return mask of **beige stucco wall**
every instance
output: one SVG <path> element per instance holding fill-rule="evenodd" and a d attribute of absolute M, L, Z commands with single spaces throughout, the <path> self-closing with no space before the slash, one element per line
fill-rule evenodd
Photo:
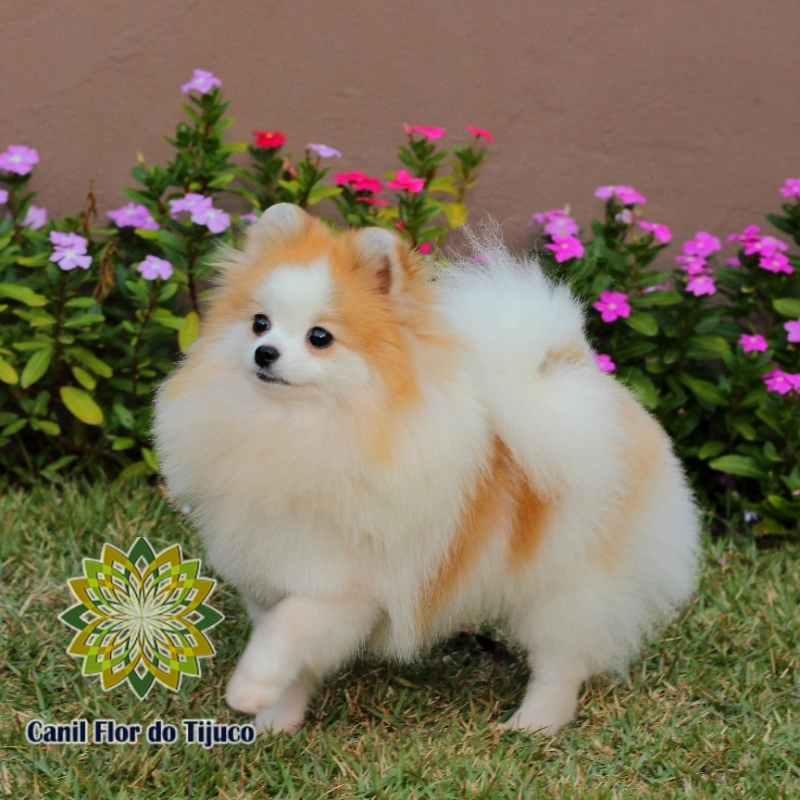
<path fill-rule="evenodd" d="M 298 153 L 308 141 L 321 141 L 345 152 L 340 167 L 378 172 L 396 168 L 393 151 L 402 138 L 401 123 L 441 125 L 459 136 L 467 123 L 490 128 L 497 137 L 470 202 L 473 213 L 486 211 L 502 220 L 516 246 L 530 241 L 529 214 L 569 202 L 583 224 L 600 208 L 591 195 L 598 183 L 631 183 L 649 198 L 648 216 L 688 236 L 701 227 L 722 235 L 760 217 L 780 201 L 777 190 L 786 176 L 800 177 L 800 2 L 796 0 L 513 0 L 391 0 L 292 0 L 161 0 L 5 1 L 0 29 L 0 150 L 10 143 L 36 146 L 42 157 L 33 184 L 50 211 L 78 210 L 91 178 L 103 210 L 119 206 L 138 149 L 150 160 L 163 160 L 169 152 L 161 137 L 174 129 L 182 97 L 179 87 L 198 66 L 222 77 L 236 122 L 231 135 L 246 139 L 253 128 L 280 128 Z"/>

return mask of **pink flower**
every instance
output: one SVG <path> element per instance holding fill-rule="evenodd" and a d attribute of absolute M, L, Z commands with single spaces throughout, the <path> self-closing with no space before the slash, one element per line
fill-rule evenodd
<path fill-rule="evenodd" d="M 433 246 L 431 242 L 424 242 L 417 247 L 418 252 L 422 254 L 429 254 L 432 250 Z"/>
<path fill-rule="evenodd" d="M 490 144 L 493 140 L 493 136 L 488 130 L 476 127 L 477 126 L 467 125 L 466 130 L 478 138 L 484 138 Z"/>
<path fill-rule="evenodd" d="M 765 352 L 768 348 L 768 344 L 766 340 L 762 335 L 758 334 L 751 335 L 743 334 L 738 341 L 745 353 L 756 351 L 757 352 Z"/>
<path fill-rule="evenodd" d="M 404 123 L 403 125 L 403 129 L 406 134 L 410 136 L 415 133 L 418 133 L 431 140 L 435 140 L 443 137 L 445 133 L 445 129 L 441 127 L 433 127 L 414 125 L 408 125 Z"/>
<path fill-rule="evenodd" d="M 630 208 L 625 208 L 614 216 L 616 221 L 624 224 L 629 225 L 633 222 L 634 216 Z"/>
<path fill-rule="evenodd" d="M 700 256 L 690 255 L 681 255 L 675 257 L 675 261 L 682 266 L 688 275 L 692 276 L 706 274 L 710 273 L 706 260 Z"/>
<path fill-rule="evenodd" d="M 195 224 L 204 225 L 208 228 L 211 233 L 220 233 L 230 227 L 230 215 L 219 209 L 209 206 L 196 211 L 191 214 L 191 219 Z"/>
<path fill-rule="evenodd" d="M 779 369 L 776 369 L 761 376 L 768 390 L 784 395 L 793 390 L 800 391 L 800 374 L 795 374 L 787 373 Z"/>
<path fill-rule="evenodd" d="M 131 202 L 121 208 L 107 212 L 107 216 L 115 222 L 119 228 L 128 227 L 141 228 L 151 230 L 157 230 L 159 226 L 145 206 Z"/>
<path fill-rule="evenodd" d="M 253 212 L 248 212 L 240 215 L 240 220 L 245 221 L 252 224 L 257 220 L 257 215 Z"/>
<path fill-rule="evenodd" d="M 617 292 L 603 291 L 600 295 L 600 299 L 593 304 L 593 308 L 601 312 L 601 318 L 603 322 L 610 323 L 621 317 L 624 318 L 630 316 L 631 310 L 627 296 L 623 293 Z"/>
<path fill-rule="evenodd" d="M 671 231 L 666 225 L 658 223 L 653 223 L 642 220 L 638 220 L 636 224 L 640 227 L 652 233 L 655 240 L 660 243 L 665 244 L 671 241 L 672 235 Z"/>
<path fill-rule="evenodd" d="M 194 193 L 188 193 L 182 198 L 173 199 L 169 201 L 170 209 L 170 215 L 174 220 L 180 212 L 186 211 L 192 213 L 199 212 L 212 206 L 213 200 L 209 197 Z"/>
<path fill-rule="evenodd" d="M 341 158 L 342 156 L 341 152 L 333 148 L 323 144 L 313 143 L 309 143 L 307 146 L 309 150 L 316 152 L 322 158 L 334 157 Z"/>
<path fill-rule="evenodd" d="M 644 204 L 648 201 L 632 187 L 623 185 L 610 185 L 608 186 L 602 186 L 598 187 L 594 194 L 595 197 L 608 201 L 614 196 L 624 205 Z"/>
<path fill-rule="evenodd" d="M 656 285 L 642 289 L 639 294 L 646 294 L 651 293 L 657 291 L 666 291 L 669 287 L 666 285 L 660 284 Z"/>
<path fill-rule="evenodd" d="M 33 230 L 37 230 L 43 227 L 47 221 L 47 213 L 46 209 L 42 207 L 38 207 L 34 205 L 30 205 L 22 224 L 24 226 L 28 226 Z"/>
<path fill-rule="evenodd" d="M 612 372 L 616 369 L 616 365 L 609 355 L 598 353 L 594 355 L 595 361 L 599 369 L 603 372 Z"/>
<path fill-rule="evenodd" d="M 251 132 L 255 139 L 254 146 L 258 148 L 278 149 L 285 143 L 286 137 L 281 131 L 273 131 L 255 130 Z"/>
<path fill-rule="evenodd" d="M 754 225 L 750 225 L 745 228 L 742 234 L 734 233 L 730 234 L 725 240 L 729 243 L 735 241 L 743 241 L 755 238 L 757 238 L 761 227 Z"/>
<path fill-rule="evenodd" d="M 139 265 L 137 269 L 145 280 L 154 280 L 157 278 L 168 279 L 173 273 L 173 266 L 169 261 L 157 257 L 153 255 L 148 255 Z"/>
<path fill-rule="evenodd" d="M 800 342 L 800 319 L 784 323 L 784 328 L 787 332 L 789 342 Z"/>
<path fill-rule="evenodd" d="M 423 178 L 416 178 L 412 176 L 405 170 L 398 170 L 395 175 L 395 179 L 386 182 L 386 186 L 393 189 L 406 190 L 412 193 L 419 193 L 424 189 L 425 181 Z"/>
<path fill-rule="evenodd" d="M 193 90 L 197 90 L 202 94 L 206 94 L 211 91 L 213 87 L 222 85 L 221 80 L 208 71 L 195 69 L 191 80 L 185 84 L 181 86 L 181 92 L 187 93 Z"/>
<path fill-rule="evenodd" d="M 380 192 L 383 187 L 381 182 L 378 178 L 367 175 L 359 171 L 342 172 L 335 175 L 334 179 L 337 185 L 351 184 L 353 191 L 367 191 L 375 193 Z"/>
<path fill-rule="evenodd" d="M 0 204 L 4 204 L 7 202 L 8 198 L 8 191 L 0 189 Z"/>
<path fill-rule="evenodd" d="M 758 254 L 762 256 L 771 256 L 778 252 L 784 252 L 788 250 L 788 245 L 772 236 L 764 235 L 766 236 L 756 236 L 745 239 L 742 239 L 743 250 L 745 255 L 751 255 Z"/>
<path fill-rule="evenodd" d="M 4 153 L 0 154 L 0 169 L 20 175 L 25 175 L 31 172 L 34 165 L 39 162 L 39 156 L 36 149 L 20 145 L 11 145 Z"/>
<path fill-rule="evenodd" d="M 789 263 L 789 259 L 782 253 L 776 252 L 769 256 L 761 255 L 758 266 L 761 268 L 774 273 L 782 273 L 791 274 L 794 272 L 793 268 Z"/>
<path fill-rule="evenodd" d="M 548 222 L 544 226 L 544 231 L 553 238 L 557 237 L 564 238 L 573 236 L 579 232 L 578 226 L 573 218 L 566 216 L 561 216 Z"/>
<path fill-rule="evenodd" d="M 384 206 L 388 205 L 388 201 L 384 199 L 367 196 L 360 197 L 355 197 L 356 202 L 360 202 L 372 205 L 379 206 Z"/>
<path fill-rule="evenodd" d="M 580 240 L 572 236 L 552 236 L 553 242 L 544 246 L 554 252 L 556 262 L 561 263 L 572 258 L 581 258 L 584 254 L 584 247 Z"/>
<path fill-rule="evenodd" d="M 531 225 L 536 223 L 540 224 L 544 224 L 555 220 L 567 216 L 565 209 L 555 209 L 533 214 L 529 221 Z"/>
<path fill-rule="evenodd" d="M 694 238 L 684 243 L 683 250 L 684 254 L 699 256 L 703 258 L 707 257 L 721 249 L 721 243 L 718 238 L 704 231 L 698 231 Z"/>
<path fill-rule="evenodd" d="M 794 196 L 800 198 L 800 178 L 794 179 L 788 178 L 785 182 L 784 186 L 779 189 L 780 193 L 786 198 Z"/>
<path fill-rule="evenodd" d="M 87 254 L 88 241 L 83 237 L 73 233 L 66 234 L 54 231 L 49 236 L 50 241 L 56 246 L 49 260 L 58 264 L 59 268 L 65 271 L 69 271 L 77 267 L 88 269 L 92 262 L 92 257 Z"/>
<path fill-rule="evenodd" d="M 739 258 L 735 257 L 730 258 L 726 259 L 726 264 L 733 267 L 737 267 L 741 266 L 741 262 Z"/>
<path fill-rule="evenodd" d="M 707 275 L 698 275 L 691 278 L 686 285 L 686 290 L 696 296 L 707 295 L 713 295 L 717 291 L 713 279 Z"/>

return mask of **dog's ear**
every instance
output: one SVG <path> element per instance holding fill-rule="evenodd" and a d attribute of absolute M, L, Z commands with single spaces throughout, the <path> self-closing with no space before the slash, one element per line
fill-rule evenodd
<path fill-rule="evenodd" d="M 377 291 L 384 294 L 395 294 L 401 292 L 405 286 L 413 266 L 414 258 L 409 245 L 397 235 L 387 229 L 375 227 L 369 227 L 358 232 L 354 238 L 361 262 L 375 275 Z"/>
<path fill-rule="evenodd" d="M 296 205 L 289 203 L 278 203 L 266 209 L 258 219 L 247 230 L 244 248 L 246 254 L 253 257 L 258 257 L 269 247 L 277 243 L 285 242 L 301 234 L 312 222 L 312 217 Z"/>

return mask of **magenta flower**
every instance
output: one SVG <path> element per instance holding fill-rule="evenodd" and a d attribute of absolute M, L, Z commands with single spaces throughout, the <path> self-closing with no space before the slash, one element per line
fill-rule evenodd
<path fill-rule="evenodd" d="M 375 193 L 381 191 L 383 187 L 381 182 L 378 178 L 370 176 L 360 171 L 354 171 L 350 172 L 342 172 L 335 175 L 334 179 L 337 185 L 343 185 L 350 184 L 354 191 L 367 191 Z"/>
<path fill-rule="evenodd" d="M 784 186 L 779 189 L 780 193 L 786 198 L 794 196 L 800 198 L 800 178 L 794 179 L 788 178 L 785 182 Z"/>
<path fill-rule="evenodd" d="M 721 243 L 718 238 L 704 231 L 698 231 L 694 238 L 684 243 L 683 250 L 684 254 L 699 256 L 703 258 L 707 257 L 721 249 Z"/>
<path fill-rule="evenodd" d="M 644 204 L 648 201 L 632 187 L 623 185 L 610 185 L 608 186 L 602 186 L 598 187 L 594 194 L 595 197 L 607 201 L 615 197 L 624 205 Z"/>
<path fill-rule="evenodd" d="M 205 225 L 212 234 L 220 233 L 230 227 L 230 215 L 223 211 L 215 208 L 209 205 L 209 206 L 196 211 L 191 214 L 191 221 L 199 225 Z"/>
<path fill-rule="evenodd" d="M 158 278 L 167 279 L 173 274 L 173 266 L 169 261 L 157 257 L 153 255 L 148 255 L 139 265 L 137 269 L 145 280 L 154 280 Z"/>
<path fill-rule="evenodd" d="M 686 285 L 686 290 L 696 296 L 709 295 L 713 295 L 716 291 L 716 287 L 712 278 L 707 275 L 698 275 L 691 278 Z"/>
<path fill-rule="evenodd" d="M 107 216 L 115 222 L 119 228 L 128 227 L 140 228 L 152 230 L 159 230 L 159 225 L 151 215 L 148 209 L 143 205 L 131 202 L 121 208 L 107 212 Z"/>
<path fill-rule="evenodd" d="M 603 322 L 610 323 L 621 317 L 626 318 L 630 316 L 631 310 L 627 296 L 623 293 L 617 292 L 603 291 L 600 295 L 600 299 L 593 304 L 593 308 L 601 312 L 601 318 Z"/>
<path fill-rule="evenodd" d="M 58 264 L 59 268 L 66 271 L 79 267 L 83 269 L 88 269 L 92 262 L 92 257 L 87 254 L 88 241 L 83 237 L 73 233 L 66 234 L 54 231 L 49 236 L 50 241 L 55 245 L 54 251 L 49 260 Z"/>
<path fill-rule="evenodd" d="M 688 275 L 692 276 L 706 274 L 710 272 L 705 259 L 699 256 L 691 255 L 681 255 L 675 257 L 675 261 L 682 266 Z"/>
<path fill-rule="evenodd" d="M 544 225 L 544 232 L 553 237 L 565 238 L 576 235 L 579 231 L 578 225 L 573 218 L 566 216 L 560 216 L 548 222 Z"/>
<path fill-rule="evenodd" d="M 441 138 L 445 135 L 445 129 L 441 127 L 434 127 L 414 125 L 408 125 L 404 123 L 403 125 L 403 129 L 406 134 L 410 136 L 415 133 L 418 133 L 427 138 L 433 140 Z"/>
<path fill-rule="evenodd" d="M 187 93 L 193 90 L 197 90 L 202 94 L 206 94 L 211 91 L 213 87 L 222 85 L 221 80 L 208 71 L 195 69 L 191 80 L 185 84 L 181 86 L 181 92 Z"/>
<path fill-rule="evenodd" d="M 194 193 L 188 193 L 183 198 L 179 198 L 169 201 L 170 209 L 170 215 L 174 220 L 180 212 L 186 211 L 192 213 L 199 212 L 212 206 L 213 200 L 209 197 Z"/>
<path fill-rule="evenodd" d="M 386 182 L 386 186 L 393 189 L 409 191 L 411 193 L 419 193 L 424 189 L 425 181 L 423 178 L 416 178 L 412 176 L 405 170 L 398 170 L 395 175 L 395 179 Z"/>
<path fill-rule="evenodd" d="M 751 335 L 743 334 L 738 341 L 745 353 L 756 351 L 757 352 L 765 352 L 768 348 L 768 344 L 766 340 L 762 335 L 758 334 Z"/>
<path fill-rule="evenodd" d="M 750 225 L 745 228 L 742 234 L 734 233 L 729 235 L 725 240 L 729 243 L 735 241 L 745 242 L 754 239 L 761 238 L 758 236 L 760 229 L 760 227 L 756 225 Z"/>
<path fill-rule="evenodd" d="M 603 372 L 612 372 L 616 369 L 616 365 L 609 355 L 598 353 L 594 355 L 595 361 L 599 369 Z"/>
<path fill-rule="evenodd" d="M 734 257 L 726 259 L 726 264 L 733 267 L 740 267 L 741 263 L 740 259 L 736 257 Z"/>
<path fill-rule="evenodd" d="M 562 263 L 572 258 L 581 258 L 584 254 L 584 247 L 580 240 L 572 236 L 552 236 L 553 240 L 551 244 L 546 244 L 544 247 L 554 252 L 556 263 Z"/>
<path fill-rule="evenodd" d="M 789 263 L 787 256 L 780 252 L 776 252 L 769 256 L 761 255 L 758 266 L 761 268 L 774 273 L 782 273 L 791 274 L 794 272 L 793 268 Z"/>
<path fill-rule="evenodd" d="M 255 222 L 258 218 L 255 212 L 248 212 L 240 215 L 240 220 L 245 221 L 251 224 Z"/>
<path fill-rule="evenodd" d="M 424 242 L 417 247 L 418 252 L 422 254 L 429 254 L 432 250 L 433 246 L 431 242 Z"/>
<path fill-rule="evenodd" d="M 800 342 L 800 319 L 784 323 L 784 328 L 787 332 L 788 336 L 788 341 L 793 343 Z"/>
<path fill-rule="evenodd" d="M 47 212 L 45 208 L 32 205 L 29 207 L 25 217 L 21 225 L 30 227 L 33 230 L 37 230 L 43 227 L 47 221 Z"/>
<path fill-rule="evenodd" d="M 529 221 L 531 225 L 536 223 L 540 224 L 544 224 L 566 216 L 566 209 L 554 209 L 543 212 L 533 214 Z"/>
<path fill-rule="evenodd" d="M 470 125 L 466 125 L 466 130 L 478 138 L 484 138 L 490 144 L 493 140 L 493 136 L 488 130 Z"/>
<path fill-rule="evenodd" d="M 784 396 L 791 391 L 800 391 L 800 374 L 793 374 L 785 372 L 779 369 L 776 369 L 762 375 L 762 379 L 769 391 L 774 391 Z"/>
<path fill-rule="evenodd" d="M 672 234 L 668 226 L 658 223 L 653 223 L 642 220 L 638 220 L 636 224 L 640 227 L 652 233 L 655 240 L 663 244 L 668 243 L 672 238 Z"/>
<path fill-rule="evenodd" d="M 20 175 L 25 175 L 31 172 L 34 165 L 39 162 L 39 156 L 36 149 L 20 145 L 11 145 L 4 153 L 0 154 L 0 169 Z"/>
<path fill-rule="evenodd" d="M 341 158 L 342 156 L 341 152 L 333 148 L 323 144 L 313 143 L 309 143 L 307 146 L 309 150 L 316 152 L 321 158 L 336 157 Z"/>
<path fill-rule="evenodd" d="M 8 198 L 8 191 L 0 189 L 0 204 L 4 204 L 7 202 Z"/>
<path fill-rule="evenodd" d="M 742 239 L 743 250 L 745 255 L 753 255 L 758 254 L 762 256 L 771 256 L 778 252 L 784 252 L 788 250 L 788 245 L 774 237 L 766 235 L 764 236 L 754 236 L 746 239 Z"/>

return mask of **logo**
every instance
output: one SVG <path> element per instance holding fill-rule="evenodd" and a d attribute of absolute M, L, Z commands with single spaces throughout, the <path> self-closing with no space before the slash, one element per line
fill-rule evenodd
<path fill-rule="evenodd" d="M 200 577 L 201 561 L 197 559 L 182 560 L 180 545 L 173 545 L 156 554 L 147 539 L 138 537 L 127 554 L 108 544 L 104 545 L 99 560 L 83 558 L 83 576 L 68 580 L 69 587 L 77 603 L 61 614 L 59 619 L 77 632 L 67 650 L 69 655 L 83 660 L 82 675 L 100 675 L 102 689 L 107 691 L 126 681 L 139 699 L 144 699 L 156 681 L 174 692 L 179 689 L 183 676 L 200 677 L 200 659 L 214 655 L 215 649 L 205 632 L 224 619 L 223 615 L 205 602 L 215 588 L 216 580 Z"/>

